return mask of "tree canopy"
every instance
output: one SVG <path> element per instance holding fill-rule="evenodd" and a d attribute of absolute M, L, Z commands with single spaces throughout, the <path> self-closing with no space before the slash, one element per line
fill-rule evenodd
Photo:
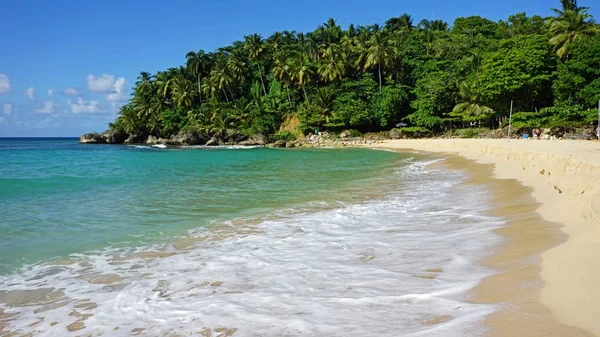
<path fill-rule="evenodd" d="M 439 19 L 415 21 L 409 14 L 391 18 L 381 25 L 342 27 L 332 18 L 311 32 L 281 31 L 266 37 L 254 34 L 211 52 L 200 50 L 187 52 L 183 64 L 152 74 L 141 71 L 129 102 L 122 107 L 111 129 L 129 134 L 164 137 L 183 132 L 210 134 L 231 129 L 248 136 L 255 134 L 273 135 L 281 131 L 286 120 L 295 119 L 300 127 L 292 132 L 305 133 L 315 129 L 326 130 L 356 129 L 362 132 L 388 130 L 401 122 L 435 131 L 476 121 L 497 127 L 507 115 L 511 100 L 518 111 L 550 114 L 593 109 L 600 98 L 600 30 L 589 13 L 589 8 L 580 6 L 575 0 L 562 0 L 553 17 L 545 18 L 518 13 L 498 22 L 477 16 L 457 18 L 452 25 Z M 570 120 L 584 123 L 587 119 L 574 116 Z"/>

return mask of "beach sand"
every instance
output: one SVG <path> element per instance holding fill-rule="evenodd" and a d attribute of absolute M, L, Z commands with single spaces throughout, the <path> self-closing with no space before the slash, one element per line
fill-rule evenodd
<path fill-rule="evenodd" d="M 470 183 L 486 184 L 492 187 L 495 208 L 489 213 L 507 218 L 508 226 L 498 229 L 497 233 L 505 237 L 505 243 L 495 251 L 493 256 L 482 261 L 484 265 L 494 268 L 498 273 L 486 279 L 474 290 L 473 302 L 502 304 L 503 310 L 489 317 L 486 323 L 491 327 L 491 334 L 495 336 L 600 336 L 600 238 L 600 142 L 582 141 L 489 140 L 476 139 L 453 140 L 394 140 L 370 146 L 393 149 L 410 149 L 424 152 L 452 154 L 444 165 L 470 172 Z"/>

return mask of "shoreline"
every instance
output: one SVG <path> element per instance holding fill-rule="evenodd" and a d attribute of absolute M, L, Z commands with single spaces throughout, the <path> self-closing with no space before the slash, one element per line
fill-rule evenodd
<path fill-rule="evenodd" d="M 497 269 L 498 273 L 484 280 L 475 290 L 473 300 L 478 303 L 505 303 L 503 310 L 489 317 L 486 323 L 492 330 L 492 335 L 505 336 L 523 335 L 532 336 L 600 336 L 600 307 L 593 304 L 600 301 L 600 292 L 594 290 L 600 280 L 600 259 L 600 231 L 597 227 L 600 210 L 595 199 L 600 193 L 594 182 L 600 181 L 600 145 L 594 142 L 574 141 L 478 140 L 407 140 L 387 141 L 369 147 L 450 154 L 448 165 L 468 171 L 473 181 L 491 186 L 496 207 L 491 213 L 508 218 L 508 226 L 495 230 L 507 240 L 490 258 L 482 261 L 483 265 Z"/>

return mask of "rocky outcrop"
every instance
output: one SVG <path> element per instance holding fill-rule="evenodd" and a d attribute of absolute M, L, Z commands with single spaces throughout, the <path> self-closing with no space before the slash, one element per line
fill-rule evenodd
<path fill-rule="evenodd" d="M 102 135 L 102 136 L 108 144 L 121 144 L 127 139 L 127 135 L 117 132 L 110 130 L 106 130 Z"/>
<path fill-rule="evenodd" d="M 128 136 L 128 138 L 123 142 L 126 144 L 139 144 L 145 142 L 145 138 L 143 135 L 137 134 L 132 134 Z"/>
<path fill-rule="evenodd" d="M 89 133 L 81 136 L 79 140 L 80 143 L 89 144 L 106 144 L 106 140 L 103 136 L 102 134 L 94 133 Z"/>
<path fill-rule="evenodd" d="M 211 137 L 206 143 L 207 146 L 214 146 L 223 145 L 223 141 L 219 138 L 215 136 Z"/>
<path fill-rule="evenodd" d="M 266 145 L 268 141 L 266 137 L 260 134 L 255 134 L 248 139 L 240 142 L 237 144 L 244 146 L 262 146 Z"/>
<path fill-rule="evenodd" d="M 168 141 L 168 144 L 173 145 L 200 145 L 203 143 L 201 138 L 198 134 L 192 133 L 185 133 L 181 134 L 172 136 Z M 206 142 L 206 140 L 203 141 Z"/>

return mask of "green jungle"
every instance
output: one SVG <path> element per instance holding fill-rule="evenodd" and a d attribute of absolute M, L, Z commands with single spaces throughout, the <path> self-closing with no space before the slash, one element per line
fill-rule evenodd
<path fill-rule="evenodd" d="M 142 72 L 135 84 L 130 101 L 121 108 L 117 119 L 109 125 L 112 131 L 142 140 L 149 136 L 164 137 L 185 133 L 216 135 L 228 132 L 247 136 L 264 135 L 272 139 L 292 140 L 312 132 L 350 130 L 352 135 L 390 130 L 399 127 L 405 134 L 418 136 L 441 133 L 451 129 L 478 128 L 494 129 L 507 125 L 512 102 L 514 127 L 551 127 L 593 125 L 597 120 L 600 90 L 600 29 L 586 7 L 579 5 L 576 0 L 561 0 L 552 17 L 528 16 L 524 13 L 513 14 L 505 21 L 496 22 L 477 16 L 457 18 L 452 24 L 439 20 L 417 22 L 408 14 L 388 19 L 384 25 L 350 26 L 344 29 L 332 18 L 309 33 L 290 31 L 275 32 L 269 37 L 251 34 L 213 52 L 191 51 L 185 56 L 185 64 L 154 73 Z"/>

